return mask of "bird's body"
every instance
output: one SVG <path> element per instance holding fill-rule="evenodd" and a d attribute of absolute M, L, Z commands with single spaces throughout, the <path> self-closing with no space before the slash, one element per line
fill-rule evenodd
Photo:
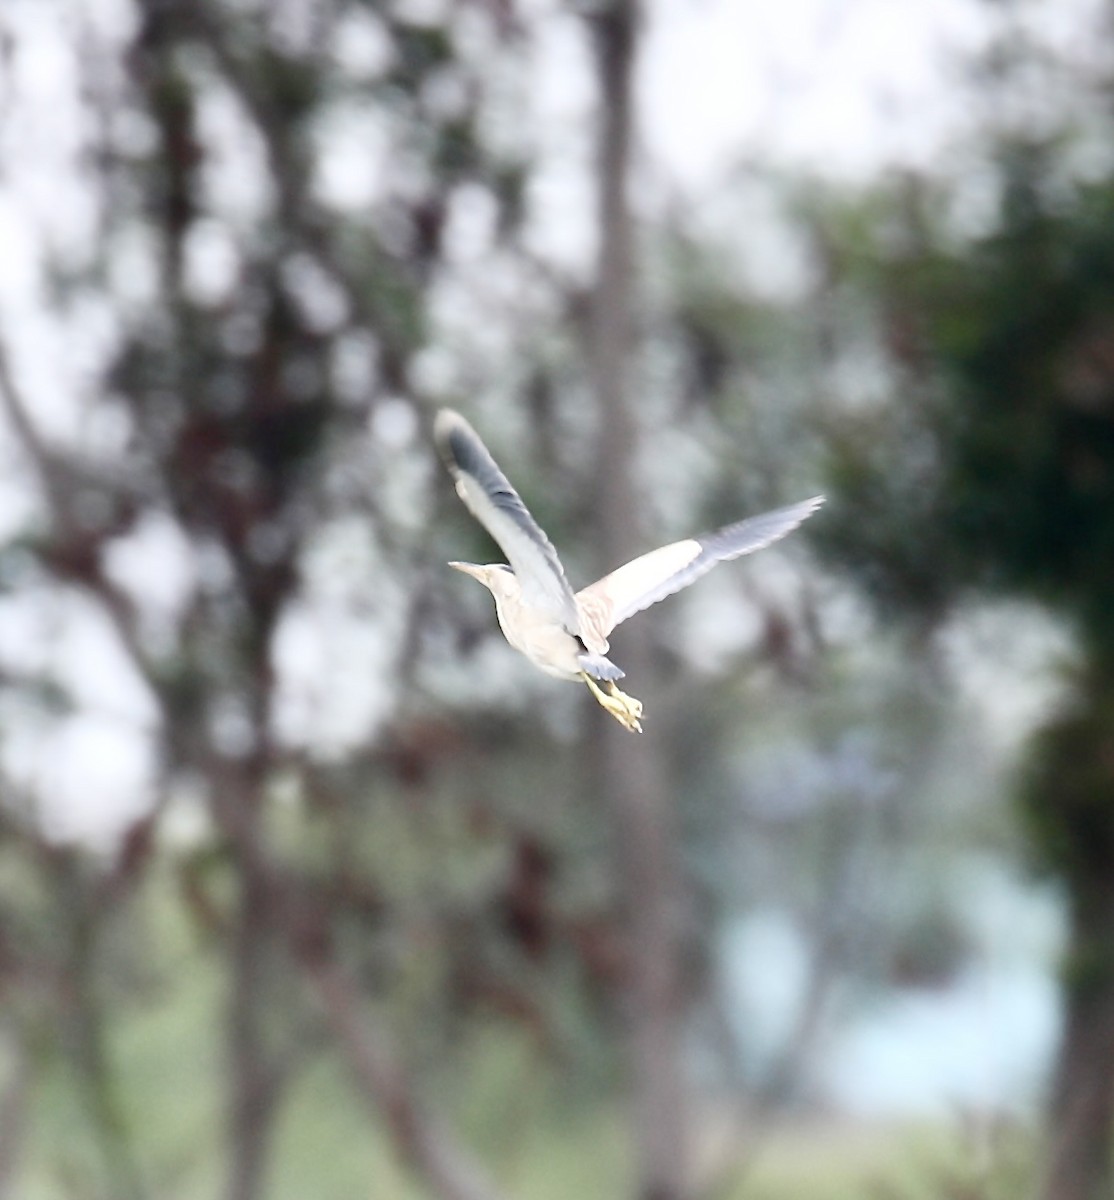
<path fill-rule="evenodd" d="M 485 574 L 468 570 L 473 564 L 453 564 L 483 582 L 493 593 L 498 622 L 508 642 L 543 671 L 552 676 L 570 681 L 579 679 L 583 668 L 580 661 L 586 650 L 576 637 L 561 626 L 540 618 L 538 613 L 523 601 L 521 588 L 513 571 L 501 566 L 480 568 Z"/>
<path fill-rule="evenodd" d="M 821 496 L 733 524 L 713 533 L 663 546 L 628 563 L 574 594 L 555 550 L 470 425 L 454 411 L 442 410 L 435 421 L 435 438 L 463 502 L 502 548 L 511 564 L 484 565 L 456 562 L 449 564 L 478 580 L 493 593 L 498 621 L 508 642 L 549 676 L 586 683 L 599 703 L 628 729 L 641 731 L 642 703 L 620 691 L 615 683 L 624 673 L 607 658 L 608 637 L 614 627 L 638 611 L 689 585 L 719 562 L 761 549 L 794 529 L 823 503 Z"/>

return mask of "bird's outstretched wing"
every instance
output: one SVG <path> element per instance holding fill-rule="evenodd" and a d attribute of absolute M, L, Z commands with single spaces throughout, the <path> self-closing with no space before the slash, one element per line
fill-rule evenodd
<path fill-rule="evenodd" d="M 751 517 L 706 535 L 673 543 L 634 559 L 578 593 L 582 637 L 589 648 L 606 650 L 608 633 L 633 614 L 688 586 L 718 563 L 762 549 L 791 532 L 820 507 L 825 498 L 818 496 L 808 500 Z"/>
<path fill-rule="evenodd" d="M 500 546 L 517 577 L 525 603 L 552 614 L 571 633 L 578 633 L 578 611 L 575 598 L 555 549 L 470 424 L 456 412 L 445 408 L 437 414 L 434 425 L 434 437 L 439 450 L 455 482 L 456 491 L 468 509 Z"/>

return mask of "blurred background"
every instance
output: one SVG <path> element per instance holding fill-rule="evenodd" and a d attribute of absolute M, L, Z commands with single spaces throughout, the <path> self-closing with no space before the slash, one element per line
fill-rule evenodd
<path fill-rule="evenodd" d="M 1114 17 L 1108 0 L 780 0 L 3 0 L 0 40 L 0 1196 L 14 1200 L 411 1200 L 717 1200 L 1110 1197 L 1114 1104 Z M 645 736 L 626 734 L 586 694 L 538 674 L 501 640 L 488 594 L 443 564 L 499 556 L 457 500 L 429 445 L 433 412 L 447 403 L 469 416 L 561 550 L 575 587 L 649 547 L 823 491 L 829 504 L 786 543 L 719 571 L 616 632 L 612 653 L 646 707 Z"/>

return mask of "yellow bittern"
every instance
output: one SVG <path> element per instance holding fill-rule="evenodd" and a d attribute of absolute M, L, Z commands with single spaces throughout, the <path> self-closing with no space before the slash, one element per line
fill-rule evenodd
<path fill-rule="evenodd" d="M 616 687 L 624 672 L 607 658 L 609 633 L 625 619 L 689 585 L 720 562 L 762 549 L 794 530 L 824 502 L 820 496 L 742 520 L 711 533 L 669 544 L 635 559 L 574 594 L 555 549 L 469 423 L 457 413 L 447 409 L 439 412 L 434 425 L 435 440 L 465 505 L 499 545 L 511 565 L 452 562 L 448 565 L 477 579 L 493 593 L 498 621 L 508 642 L 544 672 L 561 679 L 585 682 L 597 701 L 628 730 L 641 732 L 642 703 Z"/>

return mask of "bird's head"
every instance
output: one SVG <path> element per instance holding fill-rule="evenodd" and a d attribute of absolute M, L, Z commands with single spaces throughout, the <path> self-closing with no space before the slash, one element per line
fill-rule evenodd
<path fill-rule="evenodd" d="M 477 580 L 490 590 L 498 600 L 515 594 L 518 590 L 518 584 L 512 569 L 504 564 L 482 565 L 455 561 L 448 563 L 449 566 L 466 574 Z"/>

